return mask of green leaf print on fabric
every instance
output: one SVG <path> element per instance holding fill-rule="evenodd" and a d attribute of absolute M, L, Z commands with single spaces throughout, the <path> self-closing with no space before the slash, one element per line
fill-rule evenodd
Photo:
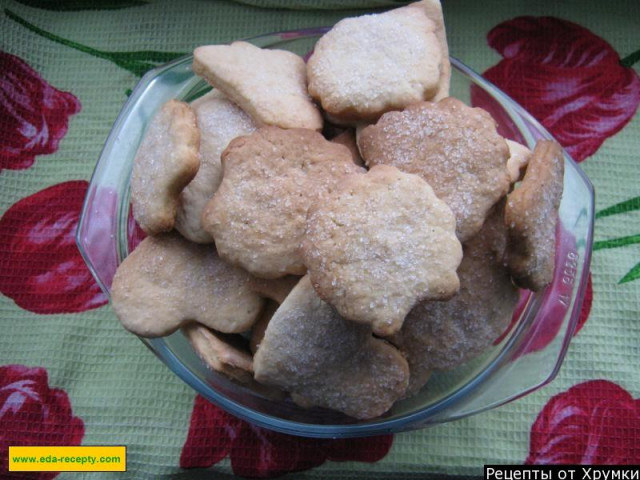
<path fill-rule="evenodd" d="M 618 238 L 600 241 L 594 242 L 593 247 L 594 251 L 603 249 L 607 249 L 621 247 L 638 243 L 640 243 L 640 235 L 632 235 L 630 236 L 620 237 Z"/>
<path fill-rule="evenodd" d="M 640 210 L 640 196 L 638 196 L 606 208 L 596 213 L 595 217 L 596 219 L 606 217 L 612 215 L 629 212 L 636 210 Z"/>
<path fill-rule="evenodd" d="M 637 279 L 640 278 L 640 263 L 637 263 L 619 282 L 619 284 L 626 283 Z"/>
<path fill-rule="evenodd" d="M 599 211 L 595 213 L 595 218 L 598 219 L 613 215 L 616 215 L 630 212 L 640 210 L 640 195 L 618 203 Z M 640 243 L 640 233 L 632 235 L 605 240 L 596 241 L 593 245 L 593 251 L 623 247 Z M 630 282 L 640 278 L 640 262 L 633 267 L 620 279 L 619 284 Z"/>
<path fill-rule="evenodd" d="M 108 60 L 122 68 L 140 77 L 149 70 L 158 66 L 187 54 L 179 52 L 144 51 L 122 52 L 102 51 L 64 38 L 44 30 L 32 24 L 6 8 L 4 12 L 8 17 L 36 34 L 52 41 L 102 59 Z"/>

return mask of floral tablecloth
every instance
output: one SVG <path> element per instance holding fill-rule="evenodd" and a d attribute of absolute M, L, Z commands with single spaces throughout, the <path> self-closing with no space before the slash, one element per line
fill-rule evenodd
<path fill-rule="evenodd" d="M 402 3 L 389 0 L 242 1 L 78 0 L 2 0 L 0 15 L 0 424 L 0 478 L 8 478 L 8 445 L 127 445 L 127 478 L 183 478 L 272 477 L 297 472 L 286 478 L 442 478 L 442 474 L 481 477 L 483 464 L 609 463 L 640 464 L 640 120 L 636 112 L 640 101 L 640 1 L 505 2 L 497 0 L 447 0 L 443 2 L 451 53 L 507 91 L 550 130 L 589 175 L 596 189 L 596 228 L 592 267 L 580 324 L 558 376 L 551 384 L 508 405 L 456 422 L 413 432 L 364 439 L 342 440 L 301 439 L 263 430 L 234 418 L 199 397 L 168 370 L 133 336 L 125 332 L 83 263 L 73 239 L 89 178 L 112 124 L 132 88 L 146 70 L 206 43 L 220 43 L 272 31 L 332 24 L 342 18 Z M 92 478 L 110 474 L 60 473 L 58 478 Z M 50 479 L 57 473 L 35 473 L 29 478 Z"/>

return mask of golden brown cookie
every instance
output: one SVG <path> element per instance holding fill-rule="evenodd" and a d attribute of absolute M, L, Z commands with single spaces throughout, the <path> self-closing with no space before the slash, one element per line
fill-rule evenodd
<path fill-rule="evenodd" d="M 154 234 L 171 230 L 174 226 L 179 195 L 182 190 L 195 176 L 199 167 L 199 147 L 200 137 L 195 114 L 186 103 L 171 99 L 154 115 L 145 133 L 134 159 L 131 181 L 131 199 L 134 217 L 143 230 L 148 234 Z"/>
<path fill-rule="evenodd" d="M 505 209 L 505 220 L 508 230 L 506 261 L 513 278 L 519 286 L 538 292 L 553 280 L 555 256 L 555 236 L 559 207 L 563 191 L 564 159 L 562 148 L 557 142 L 548 140 L 539 140 L 529 160 L 525 175 L 520 185 L 509 195 Z"/>
<path fill-rule="evenodd" d="M 381 13 L 343 19 L 318 40 L 307 63 L 310 96 L 318 101 L 334 122 L 351 124 L 374 121 L 384 112 L 403 108 L 413 103 L 432 98 L 438 93 L 443 53 L 436 31 L 436 24 L 428 17 L 425 8 L 403 7 Z"/>
<path fill-rule="evenodd" d="M 300 249 L 312 283 L 319 297 L 335 307 L 344 318 L 371 325 L 375 334 L 382 336 L 391 335 L 400 329 L 406 315 L 417 302 L 426 299 L 447 299 L 455 294 L 459 286 L 456 270 L 462 257 L 462 248 L 455 234 L 455 218 L 449 207 L 435 195 L 430 186 L 417 175 L 404 173 L 390 165 L 375 165 L 366 175 L 358 174 L 346 176 L 324 200 L 310 207 L 307 219 L 307 226 Z"/>
<path fill-rule="evenodd" d="M 197 174 L 182 191 L 180 195 L 175 227 L 186 238 L 197 243 L 212 243 L 214 238 L 201 227 L 201 216 L 203 208 L 216 191 L 222 179 L 221 154 L 231 140 L 239 136 L 251 133 L 257 128 L 249 116 L 220 92 L 215 89 L 191 103 L 191 106 L 196 113 L 198 126 L 201 134 L 200 149 L 200 167 Z"/>
<path fill-rule="evenodd" d="M 204 228 L 212 234 L 221 257 L 261 278 L 278 278 L 289 274 L 302 275 L 307 271 L 298 251 L 305 224 L 308 207 L 321 200 L 335 185 L 343 175 L 363 171 L 352 162 L 350 153 L 346 147 L 328 141 L 319 133 L 306 129 L 282 129 L 275 127 L 263 127 L 251 135 L 238 138 L 232 141 L 222 156 L 224 173 L 221 185 L 204 210 L 202 221 Z"/>
<path fill-rule="evenodd" d="M 272 318 L 268 326 L 263 340 L 254 358 L 255 379 L 260 382 L 276 386 L 292 393 L 294 401 L 304 400 L 304 406 L 314 405 L 337 410 L 359 419 L 374 418 L 384 413 L 404 394 L 408 381 L 408 369 L 406 361 L 397 349 L 383 340 L 373 337 L 368 326 L 347 321 L 340 317 L 335 310 L 317 296 L 308 277 L 303 277 Z"/>
<path fill-rule="evenodd" d="M 146 237 L 119 266 L 114 277 L 111 292 L 112 306 L 125 328 L 138 335 L 146 337 L 157 337 L 170 334 L 190 321 L 196 321 L 221 332 L 230 333 L 247 331 L 259 315 L 263 300 L 248 288 L 249 274 L 222 261 L 210 245 L 199 245 L 188 241 L 175 232 Z"/>
<path fill-rule="evenodd" d="M 209 368 L 226 376 L 255 393 L 273 401 L 282 401 L 286 396 L 285 392 L 273 387 L 266 386 L 255 381 L 253 377 L 253 358 L 246 346 L 246 341 L 240 334 L 221 334 L 195 322 L 182 327 L 182 331 L 196 353 Z"/>
<path fill-rule="evenodd" d="M 458 237 L 463 242 L 479 231 L 490 209 L 508 190 L 510 184 L 506 166 L 509 152 L 506 142 L 497 132 L 495 122 L 487 112 L 478 108 L 471 108 L 451 96 L 436 103 L 423 102 L 409 106 L 401 112 L 391 112 L 384 114 L 376 124 L 363 128 L 358 137 L 358 145 L 367 165 L 388 164 L 407 172 L 419 175 L 431 186 L 438 197 L 447 203 L 456 216 Z"/>
<path fill-rule="evenodd" d="M 213 86 L 220 89 L 225 95 L 249 114 L 258 125 L 272 125 L 284 128 L 306 128 L 321 131 L 323 124 L 322 116 L 307 92 L 306 66 L 304 60 L 292 52 L 281 50 L 262 49 L 246 42 L 239 41 L 228 45 L 213 45 L 197 47 L 194 51 L 193 71 L 204 78 Z"/>
<path fill-rule="evenodd" d="M 213 370 L 221 373 L 243 384 L 249 384 L 253 382 L 253 360 L 251 354 L 240 345 L 240 339 L 225 337 L 206 327 L 195 322 L 187 325 L 182 328 L 183 333 L 201 359 Z"/>
<path fill-rule="evenodd" d="M 432 371 L 453 368 L 484 352 L 509 325 L 519 297 L 518 290 L 512 283 L 508 272 L 502 262 L 506 231 L 503 221 L 503 211 L 500 203 L 478 234 L 464 244 L 464 255 L 458 271 L 460 279 L 460 291 L 449 301 L 426 301 L 419 304 L 408 314 L 401 332 L 398 344 L 407 357 L 410 370 L 410 383 L 407 394 L 411 395 L 417 393 L 427 381 Z"/>

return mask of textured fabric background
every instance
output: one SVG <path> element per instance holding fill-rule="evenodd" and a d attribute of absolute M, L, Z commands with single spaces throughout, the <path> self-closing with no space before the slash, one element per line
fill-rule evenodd
<path fill-rule="evenodd" d="M 57 2 L 59 10 L 52 9 L 55 2 L 1 1 L 0 50 L 22 59 L 48 84 L 77 98 L 82 110 L 68 117 L 69 126 L 56 151 L 37 155 L 29 168 L 3 170 L 0 176 L 0 212 L 8 212 L 14 204 L 53 185 L 74 180 L 89 180 L 110 128 L 138 77 L 97 52 L 125 52 L 143 50 L 185 53 L 202 44 L 221 43 L 273 31 L 333 24 L 343 17 L 374 11 L 364 8 L 387 6 L 399 3 L 384 0 L 288 2 L 276 1 L 149 1 L 122 8 L 126 2 L 95 2 L 96 9 L 83 9 L 89 2 Z M 167 369 L 133 336 L 124 331 L 108 305 L 67 313 L 37 313 L 21 307 L 8 294 L 0 295 L 0 364 L 45 368 L 50 388 L 66 391 L 74 415 L 84 421 L 83 445 L 123 444 L 128 446 L 128 478 L 168 478 L 193 479 L 226 478 L 233 470 L 228 456 L 206 470 L 180 469 L 180 456 L 188 434 L 195 393 Z M 374 463 L 330 461 L 289 478 L 422 478 L 424 474 L 481 475 L 483 463 L 524 463 L 530 454 L 532 425 L 550 399 L 566 394 L 574 386 L 594 380 L 612 382 L 634 399 L 640 398 L 640 280 L 618 283 L 640 260 L 640 243 L 632 240 L 617 248 L 602 248 L 594 252 L 592 266 L 593 300 L 587 321 L 573 341 L 557 380 L 535 393 L 507 405 L 466 419 L 411 433 L 396 434 L 387 456 Z M 451 54 L 481 73 L 500 62 L 502 56 L 487 44 L 487 35 L 496 25 L 520 16 L 550 16 L 575 22 L 607 42 L 622 58 L 640 49 L 640 3 L 632 0 L 614 2 L 576 1 L 545 2 L 449 0 L 443 2 Z M 640 121 L 633 108 L 632 119 L 581 164 L 596 187 L 596 211 L 639 197 Z M 595 241 L 640 235 L 640 212 L 636 207 L 629 212 L 597 218 Z M 627 458 L 640 464 L 640 401 L 620 400 L 629 411 L 628 429 L 619 434 L 631 446 Z M 2 262 L 3 285 L 19 283 L 22 257 L 13 257 Z M 16 16 L 47 32 L 89 48 L 84 52 L 38 34 L 16 20 Z M 0 439 L 9 437 L 9 429 L 17 428 L 4 410 L 0 414 Z M 12 239 L 18 226 L 4 221 L 0 238 Z M 10 110 L 4 109 L 2 142 L 8 142 Z M 62 474 L 58 478 L 99 478 L 108 474 Z M 609 410 L 607 418 L 618 418 L 617 410 Z M 0 402 L 4 401 L 3 386 L 0 382 Z"/>

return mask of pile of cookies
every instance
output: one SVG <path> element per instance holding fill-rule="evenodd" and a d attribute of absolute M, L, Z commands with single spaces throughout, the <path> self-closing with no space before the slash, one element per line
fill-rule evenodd
<path fill-rule="evenodd" d="M 308 62 L 288 51 L 261 49 L 245 42 L 198 47 L 194 52 L 193 71 L 211 84 L 213 90 L 189 104 L 171 99 L 151 120 L 134 162 L 130 186 L 134 218 L 148 235 L 118 268 L 112 284 L 112 304 L 123 325 L 133 333 L 148 337 L 164 336 L 181 329 L 201 358 L 213 369 L 270 398 L 336 410 L 361 420 L 381 416 L 397 401 L 423 389 L 433 371 L 452 369 L 486 350 L 509 325 L 522 288 L 541 291 L 553 278 L 556 224 L 563 185 L 563 154 L 556 142 L 540 141 L 532 151 L 499 135 L 491 115 L 449 96 L 450 66 L 442 11 L 438 0 L 424 0 L 391 11 L 342 20 L 319 40 Z"/>

